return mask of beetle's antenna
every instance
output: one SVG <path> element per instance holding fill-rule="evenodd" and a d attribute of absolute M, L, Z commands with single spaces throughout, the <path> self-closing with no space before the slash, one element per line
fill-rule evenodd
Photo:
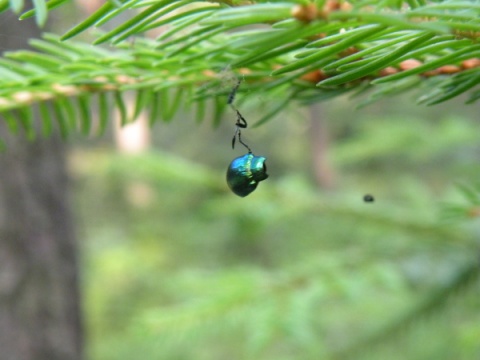
<path fill-rule="evenodd" d="M 242 79 L 238 79 L 237 83 L 229 94 L 227 104 L 229 104 L 236 113 L 237 114 L 236 129 L 232 141 L 232 149 L 234 148 L 237 136 L 239 142 L 248 149 L 249 153 L 252 153 L 252 151 L 248 145 L 242 141 L 241 136 L 241 129 L 245 129 L 248 125 L 246 120 L 236 107 L 235 107 L 233 103 L 235 99 L 236 94 L 241 84 Z"/>

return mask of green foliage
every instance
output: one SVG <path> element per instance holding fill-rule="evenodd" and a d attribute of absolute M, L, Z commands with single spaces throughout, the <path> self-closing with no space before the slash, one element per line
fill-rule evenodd
<path fill-rule="evenodd" d="M 291 129 L 280 128 L 278 133 L 267 135 L 266 146 L 282 149 L 277 153 L 269 149 L 269 169 L 273 172 L 281 168 L 287 176 L 276 176 L 245 200 L 232 196 L 224 182 L 224 174 L 217 168 L 199 164 L 198 156 L 208 143 L 208 154 L 202 155 L 202 162 L 210 162 L 207 158 L 218 155 L 225 166 L 231 158 L 223 133 L 215 135 L 205 126 L 206 135 L 190 131 L 193 122 L 175 122 L 157 131 L 164 139 L 175 138 L 174 153 L 190 154 L 193 162 L 157 150 L 138 156 L 121 156 L 95 151 L 77 155 L 77 201 L 85 224 L 86 304 L 90 334 L 89 353 L 92 359 L 132 359 L 140 352 L 147 359 L 348 359 L 434 359 L 475 358 L 479 352 L 478 280 L 479 276 L 477 227 L 462 227 L 456 222 L 445 223 L 437 216 L 438 203 L 443 201 L 453 172 L 471 181 L 477 177 L 477 170 L 467 177 L 460 164 L 478 151 L 477 122 L 451 115 L 430 121 L 403 113 L 405 118 L 386 117 L 376 109 L 377 117 L 365 112 L 358 113 L 354 122 L 337 111 L 350 111 L 340 100 L 324 111 L 338 128 L 331 150 L 335 163 L 344 175 L 335 193 L 320 192 L 306 177 L 310 164 L 305 152 L 297 150 L 305 140 L 303 134 L 293 138 Z M 375 189 L 375 204 L 366 204 L 361 200 L 365 189 Z M 290 155 L 288 161 L 281 159 L 286 152 Z"/>
<path fill-rule="evenodd" d="M 86 123 L 85 101 L 101 103 L 102 119 L 108 122 L 113 109 L 120 111 L 124 123 L 133 119 L 144 109 L 150 109 L 152 122 L 159 116 L 166 120 L 172 118 L 182 101 L 197 102 L 200 109 L 205 107 L 204 101 L 228 93 L 224 85 L 225 69 L 246 79 L 243 90 L 254 96 L 280 97 L 284 99 L 264 110 L 263 123 L 294 101 L 310 104 L 349 92 L 363 93 L 372 87 L 375 91 L 363 104 L 369 103 L 382 97 L 421 87 L 420 103 L 437 104 L 467 92 L 471 94 L 467 102 L 475 102 L 479 97 L 480 67 L 478 63 L 480 48 L 477 42 L 480 4 L 468 1 L 415 2 L 384 1 L 371 8 L 365 0 L 341 4 L 334 1 L 315 1 L 256 2 L 245 4 L 241 1 L 172 1 L 127 0 L 106 2 L 96 12 L 59 38 L 46 34 L 43 41 L 33 40 L 31 45 L 37 50 L 6 53 L 0 64 L 0 114 L 50 101 L 55 111 L 43 111 L 47 123 L 57 123 L 65 136 L 81 124 L 84 132 L 93 126 Z M 84 43 L 62 41 L 94 27 L 100 27 L 112 23 L 114 28 L 97 36 L 93 44 L 111 43 L 110 49 L 93 47 Z M 68 1 L 34 1 L 35 9 L 24 14 L 22 18 L 35 15 L 40 23 L 44 22 L 48 11 Z M 136 109 L 131 117 L 125 110 L 124 92 L 137 91 Z M 23 1 L 4 1 L 0 2 L 0 11 L 10 8 L 17 12 L 23 10 Z M 68 124 L 62 121 L 62 113 L 78 114 L 82 111 L 73 111 L 79 101 L 83 102 L 83 116 L 71 119 Z M 146 32 L 167 26 L 156 39 L 151 41 L 145 37 Z M 157 104 L 157 98 L 164 98 L 167 92 L 174 98 L 167 104 Z M 129 15 L 129 19 L 120 24 L 114 22 L 121 15 Z M 214 99 L 215 106 L 221 115 L 220 100 Z M 116 106 L 105 106 L 105 101 L 112 102 Z"/>
<path fill-rule="evenodd" d="M 20 19 L 23 19 L 35 15 L 37 24 L 40 26 L 46 25 L 45 24 L 47 17 L 48 10 L 52 9 L 70 0 L 51 0 L 47 2 L 46 0 L 32 0 L 33 5 L 34 9 L 23 14 Z M 24 8 L 25 4 L 24 0 L 0 0 L 0 13 L 10 8 L 16 13 L 20 13 Z"/>
<path fill-rule="evenodd" d="M 145 158 L 111 158 L 91 171 L 101 178 L 117 179 L 116 187 L 96 182 L 92 185 L 99 188 L 89 197 L 96 196 L 98 205 L 111 203 L 113 197 L 119 199 L 114 207 L 123 210 L 106 212 L 116 225 L 113 229 L 105 228 L 106 219 L 97 223 L 98 231 L 91 230 L 88 270 L 90 320 L 95 331 L 93 349 L 96 358 L 128 359 L 141 348 L 145 357 L 162 359 L 179 358 L 216 359 L 234 351 L 230 358 L 284 359 L 295 358 L 307 359 L 354 356 L 374 351 L 373 344 L 398 341 L 403 331 L 413 332 L 417 324 L 445 304 L 468 299 L 479 270 L 474 258 L 464 257 L 463 249 L 466 244 L 458 233 L 436 229 L 436 225 L 418 222 L 418 209 L 410 208 L 411 215 L 384 216 L 385 208 L 366 210 L 364 204 L 349 202 L 346 197 L 325 199 L 293 181 L 272 185 L 245 203 L 232 203 L 231 195 L 220 188 L 220 174 L 215 174 L 216 186 L 205 171 L 178 171 L 192 166 L 158 153 Z M 128 198 L 139 200 L 130 191 L 141 191 L 144 186 L 155 194 L 146 205 L 139 204 L 134 212 Z M 433 275 L 435 267 L 443 268 L 449 281 Z M 408 266 L 420 267 L 420 274 L 411 274 L 409 285 Z M 103 279 L 109 279 L 110 291 L 106 291 Z M 460 268 L 461 277 L 455 278 L 456 266 Z M 417 248 L 408 246 L 413 241 L 419 241 Z M 134 163 L 136 172 L 130 172 Z"/>
<path fill-rule="evenodd" d="M 451 203 L 445 204 L 442 210 L 442 215 L 445 220 L 469 220 L 474 219 L 480 217 L 480 183 L 473 186 L 462 184 L 458 184 L 458 189 L 462 196 L 461 201 L 457 201 L 457 204 Z"/>

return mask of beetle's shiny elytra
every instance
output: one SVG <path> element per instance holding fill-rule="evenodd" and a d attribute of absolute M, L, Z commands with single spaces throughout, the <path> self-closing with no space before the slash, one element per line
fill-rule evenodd
<path fill-rule="evenodd" d="M 248 153 L 240 157 L 235 158 L 230 164 L 228 168 L 226 177 L 229 188 L 237 195 L 242 197 L 246 196 L 255 190 L 259 182 L 268 178 L 267 170 L 265 162 L 267 158 L 260 156 L 256 156 L 251 153 Z"/>

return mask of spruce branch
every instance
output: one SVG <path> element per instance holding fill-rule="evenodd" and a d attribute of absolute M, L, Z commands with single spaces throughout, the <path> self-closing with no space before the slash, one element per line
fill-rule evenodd
<path fill-rule="evenodd" d="M 410 1 L 400 5 L 398 1 L 383 1 L 381 7 L 367 1 L 287 1 L 275 3 L 260 1 L 218 1 L 126 0 L 107 2 L 88 18 L 74 27 L 59 39 L 47 34 L 44 41 L 31 41 L 36 51 L 21 51 L 6 53 L 0 61 L 0 112 L 16 110 L 25 111 L 25 107 L 47 101 L 55 103 L 68 113 L 69 108 L 63 108 L 79 97 L 91 97 L 103 93 L 112 95 L 118 107 L 122 107 L 121 93 L 142 90 L 141 109 L 159 109 L 154 100 L 161 91 L 173 91 L 188 101 L 203 101 L 226 94 L 221 86 L 223 69 L 228 68 L 238 76 L 244 77 L 249 91 L 268 95 L 280 89 L 282 98 L 307 104 L 327 99 L 341 94 L 374 90 L 363 104 L 418 87 L 418 81 L 424 85 L 419 102 L 434 105 L 470 91 L 469 103 L 474 102 L 480 97 L 480 46 L 477 42 L 480 29 L 476 21 L 480 15 L 480 7 L 477 3 L 459 1 L 430 3 Z M 113 46 L 106 49 L 66 40 L 94 26 L 100 27 L 123 13 L 130 13 L 133 17 L 96 38 L 95 44 L 110 42 Z M 168 28 L 154 40 L 145 39 L 145 32 L 162 26 Z M 0 0 L 0 11 L 14 5 L 13 10 L 20 11 L 20 2 Z M 283 108 L 273 103 L 261 124 Z M 46 1 L 47 11 L 67 1 Z M 172 117 L 175 106 L 161 114 Z M 39 14 L 28 11 L 23 17 Z M 185 94 L 195 94 L 187 99 Z"/>

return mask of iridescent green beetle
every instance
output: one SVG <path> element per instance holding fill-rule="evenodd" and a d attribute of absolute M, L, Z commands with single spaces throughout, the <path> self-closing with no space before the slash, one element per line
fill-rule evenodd
<path fill-rule="evenodd" d="M 260 156 L 255 156 L 250 152 L 242 156 L 235 158 L 230 164 L 228 168 L 226 177 L 228 186 L 235 194 L 242 197 L 246 196 L 255 190 L 259 182 L 268 178 L 267 170 L 265 162 L 267 158 Z"/>

